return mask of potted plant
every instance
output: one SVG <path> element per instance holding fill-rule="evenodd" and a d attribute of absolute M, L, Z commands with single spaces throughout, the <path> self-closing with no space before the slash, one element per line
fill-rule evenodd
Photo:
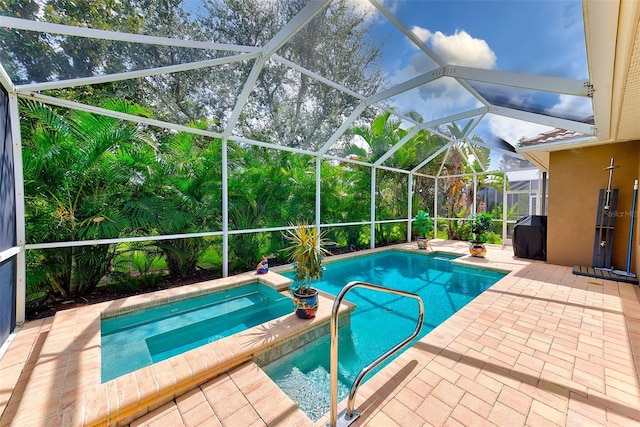
<path fill-rule="evenodd" d="M 485 243 L 487 240 L 486 233 L 491 230 L 493 226 L 493 222 L 489 214 L 485 212 L 486 213 L 474 214 L 471 218 L 471 230 L 474 234 L 474 238 L 471 242 L 469 249 L 470 255 L 476 257 L 484 257 L 486 253 L 486 248 Z"/>
<path fill-rule="evenodd" d="M 419 249 L 426 249 L 428 244 L 428 233 L 431 233 L 433 230 L 433 219 L 430 217 L 428 212 L 424 210 L 420 210 L 415 217 L 413 222 L 413 226 L 418 232 L 417 240 L 417 244 Z"/>
<path fill-rule="evenodd" d="M 318 290 L 310 286 L 312 281 L 321 278 L 323 274 L 323 256 L 332 254 L 322 246 L 325 244 L 324 236 L 327 231 L 319 232 L 315 225 L 310 225 L 303 223 L 299 223 L 292 229 L 286 230 L 284 237 L 292 243 L 287 249 L 289 256 L 289 260 L 293 262 L 297 285 L 293 292 L 296 315 L 300 318 L 307 319 L 315 317 L 318 305 Z"/>

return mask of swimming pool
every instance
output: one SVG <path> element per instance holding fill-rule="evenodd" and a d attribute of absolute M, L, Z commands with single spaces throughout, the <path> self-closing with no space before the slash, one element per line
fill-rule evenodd
<path fill-rule="evenodd" d="M 335 295 L 348 283 L 355 280 L 373 283 L 418 294 L 424 300 L 425 314 L 422 331 L 417 339 L 421 338 L 505 275 L 504 273 L 457 265 L 451 262 L 457 255 L 413 253 L 392 250 L 374 254 L 326 264 L 323 280 L 313 283 L 314 287 Z M 367 289 L 355 288 L 345 298 L 357 305 L 351 316 L 351 324 L 339 330 L 339 400 L 345 399 L 356 376 L 363 367 L 412 333 L 417 319 L 418 305 L 415 300 L 391 294 L 377 292 Z M 315 422 L 329 410 L 329 354 L 330 340 L 328 335 L 264 367 L 265 371 Z M 285 273 L 289 278 L 293 273 Z"/>
<path fill-rule="evenodd" d="M 262 284 L 253 283 L 152 307 L 109 318 L 101 319 L 101 371 L 102 383 L 143 367 L 247 329 L 292 312 L 292 304 L 291 299 Z"/>

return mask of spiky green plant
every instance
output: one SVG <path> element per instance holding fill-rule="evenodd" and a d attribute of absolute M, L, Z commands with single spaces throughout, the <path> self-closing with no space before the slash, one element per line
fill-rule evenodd
<path fill-rule="evenodd" d="M 284 234 L 285 239 L 291 242 L 290 246 L 286 248 L 290 261 L 294 263 L 295 277 L 299 283 L 296 292 L 303 295 L 311 293 L 310 288 L 311 281 L 321 278 L 323 274 L 323 257 L 332 254 L 322 246 L 328 243 L 324 238 L 327 231 L 318 232 L 317 226 L 304 223 L 297 223 L 293 229 L 288 229 Z"/>

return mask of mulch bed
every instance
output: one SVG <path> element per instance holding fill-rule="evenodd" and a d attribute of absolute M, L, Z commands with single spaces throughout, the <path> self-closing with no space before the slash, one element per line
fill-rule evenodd
<path fill-rule="evenodd" d="M 100 286 L 93 291 L 89 295 L 64 298 L 60 297 L 52 297 L 36 306 L 31 306 L 27 305 L 25 316 L 27 321 L 52 316 L 58 311 L 104 302 L 141 294 L 167 289 L 214 279 L 222 277 L 220 270 L 200 270 L 194 274 L 184 278 L 172 278 L 166 277 L 159 279 L 156 285 L 134 290 L 115 286 Z"/>
<path fill-rule="evenodd" d="M 40 301 L 37 305 L 27 304 L 25 316 L 27 321 L 39 319 L 55 315 L 57 311 L 80 307 L 127 297 L 181 286 L 219 278 L 222 276 L 221 271 L 216 269 L 203 269 L 187 277 L 181 278 L 163 277 L 154 285 L 135 290 L 114 286 L 100 286 L 93 291 L 89 295 L 64 298 L 60 297 L 51 297 L 45 301 Z M 333 255 L 349 252 L 358 251 L 353 247 L 330 248 Z M 269 259 L 270 266 L 280 265 L 288 262 L 273 259 Z M 237 271 L 235 272 L 230 272 L 231 275 L 240 273 L 244 271 Z"/>

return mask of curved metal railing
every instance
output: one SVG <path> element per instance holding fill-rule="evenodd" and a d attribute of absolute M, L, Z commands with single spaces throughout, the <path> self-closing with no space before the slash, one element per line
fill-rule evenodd
<path fill-rule="evenodd" d="M 347 407 L 340 415 L 340 426 L 348 426 L 358 418 L 359 414 L 354 408 L 356 394 L 361 382 L 367 374 L 409 343 L 418 335 L 422 327 L 424 316 L 424 303 L 419 295 L 365 282 L 353 281 L 347 284 L 340 292 L 335 299 L 332 310 L 330 332 L 331 336 L 330 351 L 331 356 L 330 363 L 330 426 L 336 427 L 338 420 L 337 408 L 338 400 L 338 309 L 345 295 L 352 289 L 356 287 L 362 287 L 383 292 L 396 294 L 417 299 L 419 306 L 419 315 L 416 328 L 411 335 L 387 351 L 363 368 L 355 379 L 348 396 Z"/>

